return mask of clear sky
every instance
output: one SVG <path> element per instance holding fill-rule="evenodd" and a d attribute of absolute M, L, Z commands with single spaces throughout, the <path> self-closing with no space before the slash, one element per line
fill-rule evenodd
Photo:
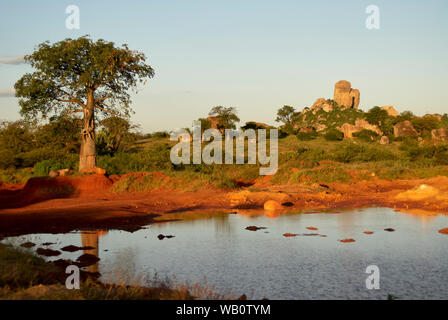
<path fill-rule="evenodd" d="M 253 121 L 274 124 L 276 110 L 286 104 L 299 109 L 311 105 L 319 97 L 332 98 L 334 82 L 342 79 L 349 80 L 361 93 L 360 108 L 366 110 L 373 106 L 394 105 L 398 111 L 410 110 L 417 114 L 448 112 L 448 0 L 346 0 L 284 1 L 182 0 L 124 1 L 102 0 L 88 1 L 40 0 L 0 0 L 0 120 L 14 120 L 19 118 L 17 99 L 11 96 L 12 85 L 31 67 L 18 63 L 20 56 L 31 53 L 37 44 L 46 40 L 55 41 L 88 34 L 94 39 L 101 38 L 120 44 L 127 43 L 130 48 L 144 52 L 155 71 L 155 77 L 133 97 L 134 120 L 146 132 L 190 126 L 193 119 L 206 116 L 211 107 L 219 105 L 236 107 L 242 122 Z M 80 30 L 69 30 L 65 27 L 66 7 L 72 4 L 80 7 Z M 368 30 L 365 26 L 366 6 L 376 4 L 380 10 L 380 30 Z"/>

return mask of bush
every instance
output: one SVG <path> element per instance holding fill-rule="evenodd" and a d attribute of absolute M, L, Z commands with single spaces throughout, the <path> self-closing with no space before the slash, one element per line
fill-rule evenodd
<path fill-rule="evenodd" d="M 324 136 L 324 138 L 328 141 L 339 141 L 343 140 L 344 136 L 342 132 L 336 129 L 329 129 Z"/>
<path fill-rule="evenodd" d="M 371 130 L 363 129 L 363 130 L 353 133 L 353 136 L 360 139 L 361 140 L 367 142 L 371 142 L 378 138 L 379 135 L 375 132 Z"/>
<path fill-rule="evenodd" d="M 297 133 L 297 138 L 301 141 L 309 141 L 315 139 L 318 135 L 319 134 L 315 131 L 312 131 L 308 132 L 301 132 Z"/>
<path fill-rule="evenodd" d="M 34 175 L 39 176 L 47 176 L 51 170 L 55 170 L 53 171 L 64 169 L 64 164 L 58 161 L 50 160 L 45 160 L 40 162 L 39 162 L 34 165 Z"/>
<path fill-rule="evenodd" d="M 341 148 L 334 154 L 333 158 L 335 161 L 347 163 L 351 162 L 362 161 L 373 161 L 396 160 L 397 156 L 383 147 L 370 147 L 354 144 L 352 143 Z"/>
<path fill-rule="evenodd" d="M 371 108 L 366 114 L 366 120 L 371 124 L 381 126 L 379 125 L 383 124 L 388 117 L 389 116 L 386 110 L 381 109 L 381 108 L 376 106 L 376 107 Z"/>

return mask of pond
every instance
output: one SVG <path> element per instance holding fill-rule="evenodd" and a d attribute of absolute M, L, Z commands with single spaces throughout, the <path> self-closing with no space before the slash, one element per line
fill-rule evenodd
<path fill-rule="evenodd" d="M 100 262 L 87 268 L 92 271 L 99 271 L 104 282 L 124 282 L 137 279 L 144 283 L 144 276 L 157 274 L 159 278 L 175 276 L 176 281 L 205 282 L 216 287 L 216 291 L 229 292 L 237 296 L 244 293 L 251 299 L 387 299 L 389 294 L 401 299 L 448 299 L 448 236 L 437 231 L 448 226 L 448 215 L 404 213 L 385 208 L 368 208 L 341 212 L 291 212 L 283 214 L 267 214 L 263 211 L 240 211 L 236 214 L 213 212 L 190 212 L 174 213 L 162 218 L 175 218 L 181 220 L 152 224 L 136 232 L 87 230 L 63 234 L 35 234 L 8 238 L 2 241 L 16 245 L 29 241 L 37 244 L 28 250 L 34 251 L 40 247 L 58 250 L 67 245 L 90 246 L 95 248 L 84 252 L 98 255 Z M 379 289 L 366 289 L 366 280 L 369 275 L 365 269 L 372 264 L 379 268 Z M 62 258 L 76 260 L 84 251 L 63 252 L 58 256 L 45 259 L 53 260 Z M 256 231 L 246 230 L 247 225 L 265 227 Z M 158 234 L 175 236 L 159 241 Z M 355 242 L 342 243 L 341 239 L 354 239 Z M 294 237 L 284 237 L 284 233 L 299 234 Z M 391 227 L 395 231 L 384 231 Z M 313 231 L 306 227 L 318 228 Z"/>

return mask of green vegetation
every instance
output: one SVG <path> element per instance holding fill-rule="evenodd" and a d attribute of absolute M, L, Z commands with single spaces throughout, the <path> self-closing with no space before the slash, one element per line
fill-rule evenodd
<path fill-rule="evenodd" d="M 97 120 L 96 112 L 122 118 L 128 118 L 131 111 L 129 89 L 135 89 L 138 83 L 142 83 L 154 75 L 154 70 L 145 63 L 146 57 L 142 53 L 131 50 L 125 45 L 118 47 L 112 42 L 108 42 L 101 39 L 94 41 L 87 36 L 74 39 L 67 39 L 52 44 L 48 41 L 39 44 L 33 53 L 25 56 L 25 60 L 36 71 L 24 75 L 15 84 L 16 95 L 19 99 L 20 113 L 28 119 L 46 118 L 50 115 L 59 116 L 62 112 L 71 115 L 79 112 L 83 114 L 81 125 L 83 130 L 77 131 L 81 142 L 79 171 L 92 171 L 95 167 L 95 124 Z M 106 143 L 112 143 L 111 137 Z M 112 134 L 110 126 L 108 132 Z M 106 130 L 109 125 L 105 124 Z"/>
<path fill-rule="evenodd" d="M 344 138 L 344 136 L 342 132 L 336 129 L 332 128 L 328 129 L 330 130 L 327 130 L 324 136 L 325 139 L 329 141 L 342 141 Z"/>
<path fill-rule="evenodd" d="M 65 286 L 65 280 L 67 276 L 64 268 L 59 267 L 52 263 L 48 263 L 43 259 L 22 248 L 15 248 L 8 245 L 0 244 L 0 299 L 14 300 L 27 299 L 66 300 L 140 300 L 144 299 L 149 300 L 174 300 L 195 299 L 226 299 L 237 298 L 232 295 L 217 292 L 214 287 L 209 285 L 205 281 L 193 284 L 187 283 L 177 283 L 174 278 L 158 279 L 156 274 L 150 283 L 150 287 L 140 287 L 138 279 L 133 280 L 131 285 L 125 284 L 104 284 L 87 274 L 83 275 L 79 290 L 68 290 Z"/>

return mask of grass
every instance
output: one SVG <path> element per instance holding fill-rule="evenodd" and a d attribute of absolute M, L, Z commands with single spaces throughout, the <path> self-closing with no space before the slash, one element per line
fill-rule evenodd
<path fill-rule="evenodd" d="M 207 283 L 205 279 L 201 282 L 178 282 L 175 277 L 161 279 L 155 277 L 149 282 L 149 286 L 143 286 L 136 280 L 130 285 L 124 281 L 120 284 L 106 284 L 89 277 L 81 283 L 79 290 L 68 290 L 65 286 L 65 270 L 36 256 L 25 249 L 13 247 L 9 245 L 0 244 L 0 299 L 6 300 L 19 299 L 74 300 L 140 300 L 144 299 L 153 300 L 180 300 L 203 299 L 233 299 L 237 297 L 228 293 L 220 293 L 214 286 Z"/>
<path fill-rule="evenodd" d="M 448 144 L 434 145 L 429 139 L 421 142 L 414 140 L 393 141 L 386 145 L 357 138 L 340 141 L 328 141 L 321 136 L 309 141 L 301 141 L 294 134 L 279 140 L 279 168 L 271 183 L 348 182 L 354 179 L 370 179 L 372 173 L 383 179 L 400 179 L 427 178 L 439 175 L 447 175 L 448 161 Z M 237 189 L 239 181 L 250 182 L 259 177 L 260 164 L 248 164 L 238 165 L 234 164 L 212 165 L 200 164 L 172 165 L 170 159 L 170 149 L 175 143 L 164 137 L 153 137 L 136 142 L 127 153 L 119 153 L 114 156 L 98 156 L 98 166 L 106 169 L 109 174 L 145 173 L 156 172 L 164 174 L 166 178 L 162 178 L 149 174 L 138 176 L 131 175 L 123 178 L 114 185 L 112 192 L 140 192 L 161 188 L 165 188 L 193 191 L 206 187 L 213 187 L 223 189 Z M 0 170 L 0 180 L 11 183 L 23 183 L 34 175 L 30 169 Z"/>

